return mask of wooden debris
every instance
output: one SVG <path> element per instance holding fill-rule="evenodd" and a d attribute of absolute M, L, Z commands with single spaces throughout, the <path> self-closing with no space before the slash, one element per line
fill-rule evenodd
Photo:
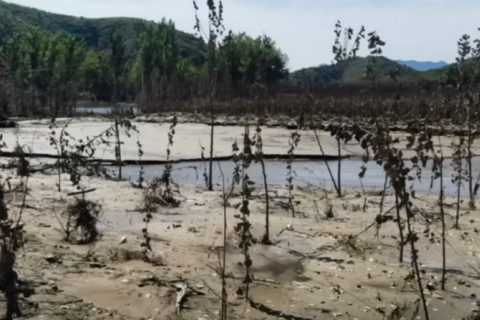
<path fill-rule="evenodd" d="M 187 285 L 183 283 L 179 283 L 175 285 L 177 289 L 176 308 L 178 316 L 179 315 L 180 315 L 181 308 L 187 291 Z"/>

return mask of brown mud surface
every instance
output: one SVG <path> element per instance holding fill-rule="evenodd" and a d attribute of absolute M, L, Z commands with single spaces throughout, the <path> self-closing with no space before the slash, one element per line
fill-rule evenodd
<path fill-rule="evenodd" d="M 25 247 L 16 254 L 19 278 L 35 290 L 34 296 L 20 300 L 25 319 L 183 319 L 192 320 L 219 319 L 221 284 L 219 274 L 219 256 L 223 251 L 223 219 L 222 186 L 217 184 L 211 193 L 199 185 L 181 185 L 176 196 L 180 202 L 179 208 L 161 208 L 154 214 L 148 230 L 152 240 L 153 257 L 150 263 L 142 261 L 142 232 L 144 215 L 136 210 L 143 205 L 143 190 L 135 187 L 129 182 L 82 176 L 82 187 L 97 189 L 85 197 L 101 204 L 103 213 L 98 223 L 102 237 L 91 246 L 65 243 L 59 220 L 65 222 L 63 214 L 75 197 L 66 195 L 74 190 L 67 174 L 62 175 L 62 192 L 57 191 L 57 176 L 35 173 L 28 180 L 28 192 L 22 217 L 25 224 Z M 288 205 L 288 189 L 283 186 L 269 186 L 272 247 L 256 244 L 251 248 L 253 281 L 250 297 L 256 304 L 246 302 L 237 292 L 243 278 L 242 256 L 238 247 L 239 240 L 232 227 L 238 222 L 240 195 L 236 193 L 227 203 L 227 281 L 229 319 L 421 319 L 425 319 L 419 302 L 419 289 L 410 276 L 410 249 L 406 246 L 404 262 L 398 263 L 398 226 L 391 221 L 376 227 L 375 218 L 380 212 L 381 195 L 377 192 L 351 187 L 340 200 L 332 191 L 313 186 L 293 188 L 296 217 L 292 218 Z M 421 239 L 417 243 L 424 287 L 431 319 L 440 320 L 459 319 L 477 308 L 477 297 L 480 293 L 480 212 L 461 199 L 460 231 L 453 228 L 457 200 L 448 196 L 445 201 L 448 231 L 446 291 L 440 290 L 441 266 L 442 262 L 438 197 L 418 194 L 415 199 L 416 213 L 413 228 Z M 168 123 L 150 123 L 135 121 L 139 132 L 122 136 L 122 159 L 138 159 L 137 140 L 143 144 L 143 159 L 162 160 L 166 158 Z M 49 142 L 49 121 L 22 121 L 18 128 L 1 130 L 9 151 L 18 143 L 28 152 L 57 154 Z M 204 123 L 180 123 L 176 129 L 171 159 L 199 158 L 202 146 L 208 149 L 210 128 Z M 108 129 L 113 123 L 105 119 L 74 119 L 66 129 L 77 141 L 88 139 Z M 265 154 L 286 154 L 291 131 L 285 128 L 264 126 L 262 130 Z M 265 196 L 262 185 L 257 187 L 250 202 L 250 219 L 254 237 L 261 240 L 265 229 Z M 234 141 L 242 138 L 243 127 L 215 127 L 215 156 L 229 156 Z M 312 131 L 300 129 L 301 139 L 295 154 L 318 154 L 318 144 Z M 24 196 L 11 191 L 6 196 L 10 217 L 16 217 L 21 211 Z M 337 141 L 327 132 L 321 130 L 320 137 L 326 155 L 337 155 Z M 114 144 L 97 146 L 94 159 L 114 159 Z M 360 157 L 363 151 L 355 141 L 341 146 L 343 155 Z M 449 135 L 434 138 L 442 146 L 445 157 L 451 155 L 450 145 L 456 137 Z M 187 285 L 187 295 L 179 314 L 175 303 L 177 287 Z M 401 142 L 397 145 L 408 158 L 415 152 L 406 148 L 406 133 L 396 132 Z M 384 211 L 394 208 L 394 198 L 389 190 L 384 201 Z M 397 308 L 403 314 L 396 318 L 387 318 Z M 475 140 L 473 154 L 480 155 L 480 144 Z M 12 178 L 12 190 L 21 183 L 20 178 Z M 331 207 L 335 218 L 326 219 L 325 213 Z M 3 170 L 2 177 L 15 176 L 13 171 Z M 59 127 L 66 123 L 68 119 L 58 119 Z"/>
<path fill-rule="evenodd" d="M 73 199 L 66 194 L 72 191 L 66 175 L 62 176 L 65 190 L 57 192 L 55 176 L 33 174 L 28 181 L 29 191 L 23 216 L 27 242 L 18 255 L 17 268 L 20 278 L 35 288 L 36 294 L 20 302 L 26 319 L 219 319 L 221 283 L 218 273 L 218 257 L 223 251 L 223 209 L 220 186 L 210 193 L 201 186 L 181 186 L 177 196 L 181 202 L 179 208 L 162 208 L 155 214 L 148 228 L 152 239 L 153 263 L 142 262 L 141 250 L 143 215 L 135 210 L 142 204 L 142 190 L 132 187 L 129 182 L 108 181 L 98 178 L 83 178 L 83 184 L 97 189 L 86 197 L 101 202 L 104 211 L 99 223 L 102 237 L 94 245 L 75 245 L 62 241 L 63 234 L 57 219 Z M 238 239 L 233 230 L 239 210 L 234 208 L 241 200 L 238 195 L 230 199 L 227 208 L 227 279 L 229 302 L 228 309 L 229 319 L 382 319 L 397 306 L 404 310 L 404 319 L 410 319 L 417 309 L 419 293 L 416 284 L 408 279 L 410 250 L 405 248 L 405 264 L 398 263 L 397 225 L 389 221 L 378 229 L 374 226 L 361 234 L 374 220 L 379 211 L 381 195 L 350 188 L 340 200 L 332 192 L 313 187 L 294 189 L 297 218 L 292 218 L 286 207 L 287 188 L 271 186 L 271 228 L 272 246 L 254 245 L 251 249 L 254 281 L 251 287 L 251 298 L 269 312 L 259 311 L 236 294 L 243 277 L 242 257 L 238 248 Z M 413 227 L 420 237 L 418 245 L 423 281 L 430 311 L 430 319 L 441 320 L 458 319 L 476 308 L 476 295 L 480 294 L 480 257 L 479 240 L 480 218 L 478 210 L 469 210 L 466 201 L 461 204 L 461 230 L 452 229 L 455 213 L 454 198 L 446 198 L 448 231 L 447 264 L 449 272 L 445 291 L 440 290 L 441 247 L 439 243 L 439 209 L 434 198 L 418 195 L 414 202 L 418 209 Z M 264 233 L 265 194 L 260 186 L 250 203 L 253 234 L 259 240 Z M 6 196 L 11 217 L 19 214 L 22 201 L 21 195 L 11 193 Z M 176 286 L 180 284 L 188 285 L 187 296 L 179 315 L 175 307 Z M 383 204 L 386 211 L 394 206 L 394 198 L 388 193 Z M 329 205 L 333 207 L 334 219 L 326 219 L 324 213 Z M 424 216 L 429 218 L 431 232 L 424 234 L 427 224 Z M 12 187 L 20 183 L 19 178 L 13 178 Z M 424 319 L 421 307 L 417 319 Z"/>
<path fill-rule="evenodd" d="M 141 142 L 143 151 L 142 160 L 166 160 L 166 146 L 168 142 L 168 133 L 170 126 L 169 122 L 151 123 L 132 121 L 139 132 L 130 131 L 128 135 L 123 129 L 120 133 L 122 143 L 121 150 L 122 160 L 139 160 L 137 141 Z M 2 129 L 2 139 L 7 145 L 6 151 L 13 151 L 17 143 L 23 147 L 25 152 L 38 153 L 56 155 L 55 147 L 50 144 L 51 131 L 49 120 L 31 120 L 20 122 L 19 128 Z M 201 159 L 202 145 L 205 149 L 204 154 L 208 154 L 210 142 L 210 126 L 200 123 L 179 123 L 175 129 L 174 144 L 171 151 L 170 159 L 174 160 L 183 159 Z M 73 120 L 67 119 L 57 119 L 58 130 L 55 130 L 57 140 L 63 126 L 68 123 L 66 131 L 78 141 L 87 141 L 111 128 L 114 124 L 111 120 L 104 118 L 82 118 Z M 289 148 L 289 140 L 293 131 L 282 127 L 274 127 L 262 126 L 262 135 L 264 144 L 263 148 L 264 154 L 287 154 Z M 214 157 L 221 157 L 230 156 L 232 152 L 232 144 L 236 141 L 241 141 L 244 128 L 240 126 L 220 126 L 215 128 L 214 143 Z M 300 141 L 294 153 L 299 156 L 304 155 L 321 154 L 314 132 L 310 130 L 299 130 Z M 326 131 L 317 131 L 326 156 L 338 156 L 337 141 Z M 454 134 L 433 137 L 434 145 L 437 151 L 441 146 L 445 158 L 452 157 L 451 143 L 459 139 Z M 114 137 L 109 137 L 110 145 L 101 144 L 97 147 L 93 156 L 97 159 L 111 160 L 115 158 L 115 150 Z M 353 140 L 341 146 L 341 155 L 360 158 L 365 153 L 357 141 Z M 411 158 L 416 152 L 407 147 L 407 132 L 394 132 L 391 137 L 399 139 L 399 143 L 394 146 L 403 151 L 405 158 Z M 472 145 L 472 155 L 480 155 L 480 139 L 475 139 Z"/>

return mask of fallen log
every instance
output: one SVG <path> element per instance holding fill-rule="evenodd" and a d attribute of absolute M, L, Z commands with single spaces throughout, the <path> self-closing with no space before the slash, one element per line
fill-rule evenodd
<path fill-rule="evenodd" d="M 179 159 L 167 161 L 167 160 L 131 160 L 127 159 L 121 161 L 123 165 L 163 165 L 169 163 L 205 162 L 210 160 L 203 158 L 190 158 L 188 159 Z M 65 159 L 69 157 L 68 155 L 59 156 L 59 155 L 43 153 L 24 153 L 1 151 L 0 157 L 16 158 L 21 156 L 25 158 L 37 158 L 60 159 Z M 295 160 L 318 160 L 337 161 L 340 157 L 333 155 L 306 154 L 304 155 L 298 154 L 293 156 Z M 91 163 L 97 163 L 103 165 L 118 165 L 117 160 L 111 159 L 88 159 L 84 158 L 85 161 Z M 262 158 L 269 160 L 286 160 L 290 158 L 290 155 L 286 154 L 264 154 Z M 222 161 L 230 161 L 234 158 L 231 156 L 222 156 L 218 157 L 214 157 L 213 162 Z M 343 156 L 339 159 L 346 159 L 351 158 L 348 156 Z"/>

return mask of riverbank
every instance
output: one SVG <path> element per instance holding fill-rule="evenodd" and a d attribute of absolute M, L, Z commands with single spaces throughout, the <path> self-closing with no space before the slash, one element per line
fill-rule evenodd
<path fill-rule="evenodd" d="M 141 261 L 143 217 L 136 209 L 143 204 L 143 191 L 132 186 L 130 182 L 119 182 L 90 177 L 82 177 L 82 186 L 97 190 L 86 195 L 87 200 L 97 201 L 103 206 L 99 226 L 102 236 L 94 245 L 73 245 L 62 241 L 63 233 L 57 218 L 74 199 L 66 195 L 76 189 L 70 186 L 69 175 L 62 175 L 63 191 L 56 191 L 56 176 L 34 174 L 27 180 L 29 191 L 23 213 L 27 243 L 17 261 L 20 278 L 32 284 L 37 293 L 21 304 L 27 315 L 37 315 L 32 319 L 168 319 L 176 317 L 175 284 L 187 284 L 189 295 L 182 305 L 181 318 L 189 320 L 216 319 L 219 312 L 221 284 L 218 274 L 218 252 L 223 252 L 223 207 L 221 185 L 210 192 L 200 185 L 181 185 L 176 196 L 180 203 L 178 208 L 162 208 L 154 214 L 148 227 L 155 264 Z M 417 307 L 418 291 L 414 283 L 408 279 L 410 250 L 406 247 L 404 264 L 398 264 L 397 225 L 389 221 L 377 229 L 374 224 L 381 200 L 381 195 L 368 189 L 349 188 L 340 200 L 332 191 L 317 187 L 297 187 L 293 189 L 296 218 L 288 207 L 288 189 L 281 186 L 271 186 L 269 190 L 270 200 L 270 233 L 274 246 L 255 245 L 251 248 L 253 281 L 251 288 L 251 299 L 265 306 L 269 312 L 282 311 L 284 318 L 301 319 L 381 319 L 398 307 L 409 320 Z M 442 320 L 457 319 L 475 309 L 475 295 L 480 287 L 480 281 L 477 272 L 480 260 L 478 228 L 480 221 L 478 211 L 469 209 L 466 203 L 461 204 L 461 230 L 452 229 L 455 212 L 455 198 L 445 199 L 448 230 L 447 264 L 448 268 L 447 291 L 439 290 L 441 254 L 438 235 L 439 225 L 436 197 L 418 196 L 413 202 L 418 208 L 413 228 L 421 236 L 426 227 L 424 216 L 429 218 L 430 232 L 417 243 L 424 284 L 429 283 L 433 291 L 426 290 L 431 319 Z M 229 317 L 245 319 L 277 319 L 254 308 L 235 294 L 243 276 L 242 257 L 233 227 L 238 221 L 240 194 L 234 194 L 227 203 L 227 283 Z M 253 194 L 249 204 L 253 237 L 260 240 L 265 232 L 265 194 L 260 184 Z M 7 195 L 11 215 L 18 214 L 23 202 L 20 196 Z M 384 200 L 384 212 L 394 207 L 394 198 L 389 193 Z M 20 178 L 12 178 L 12 188 L 20 184 Z M 331 212 L 334 218 L 326 219 L 326 212 Z M 421 307 L 419 315 L 424 319 Z M 5 176 L 14 174 L 4 171 Z"/>
<path fill-rule="evenodd" d="M 139 160 L 163 161 L 167 159 L 168 132 L 170 127 L 170 123 L 149 123 L 132 121 L 138 132 L 130 130 L 128 134 L 124 129 L 120 130 L 121 150 L 122 159 L 133 162 Z M 30 120 L 19 122 L 18 128 L 2 129 L 3 139 L 7 146 L 3 151 L 13 151 L 18 142 L 27 152 L 54 155 L 58 154 L 54 146 L 50 144 L 51 133 L 50 120 Z M 203 147 L 204 156 L 208 157 L 210 142 L 210 126 L 197 123 L 179 123 L 176 128 L 170 155 L 170 160 L 189 159 L 200 159 Z M 97 118 L 56 119 L 59 128 L 55 130 L 55 138 L 59 139 L 62 126 L 69 122 L 66 132 L 77 141 L 69 143 L 73 144 L 87 141 L 98 136 L 113 126 L 113 122 L 105 118 Z M 320 151 L 315 135 L 312 130 L 299 130 L 300 140 L 294 151 L 295 156 L 303 156 L 314 155 L 332 157 L 338 157 L 337 141 L 327 131 L 317 131 L 324 153 Z M 262 126 L 263 152 L 270 155 L 287 155 L 290 148 L 289 140 L 293 131 L 282 127 L 272 127 Z M 229 157 L 232 153 L 232 144 L 235 142 L 242 143 L 244 128 L 240 126 L 221 126 L 215 128 L 213 157 Z M 115 160 L 115 135 L 102 136 L 104 143 L 97 144 L 92 156 L 96 159 L 102 159 L 108 161 Z M 341 156 L 346 156 L 352 158 L 360 158 L 364 155 L 364 151 L 357 141 L 353 140 L 345 144 L 341 144 Z M 451 136 L 434 137 L 436 150 L 441 147 L 445 158 L 452 157 L 453 151 L 449 146 L 458 138 Z M 400 141 L 394 146 L 399 148 L 407 159 L 415 155 L 415 151 L 407 148 L 407 134 L 403 132 L 396 132 L 391 135 Z M 475 140 L 472 146 L 473 155 L 480 155 L 480 140 Z M 140 159 L 138 142 L 141 142 L 142 155 Z M 249 134 L 254 135 L 254 127 Z M 96 143 L 102 140 L 97 138 Z"/>

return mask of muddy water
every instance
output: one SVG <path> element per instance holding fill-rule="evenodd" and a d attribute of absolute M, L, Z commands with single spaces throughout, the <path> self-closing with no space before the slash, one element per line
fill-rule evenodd
<path fill-rule="evenodd" d="M 382 167 L 373 162 L 366 164 L 367 170 L 363 179 L 359 179 L 359 174 L 363 161 L 356 159 L 346 159 L 341 162 L 341 181 L 343 186 L 364 186 L 365 188 L 383 190 L 385 176 Z M 314 185 L 331 187 L 332 183 L 326 165 L 324 161 L 296 161 L 293 165 L 294 177 L 293 184 L 300 186 Z M 196 162 L 174 164 L 172 175 L 175 182 L 181 184 L 205 184 L 203 174 L 206 167 L 208 173 L 208 163 Z M 287 163 L 283 161 L 266 161 L 266 171 L 269 185 L 280 185 L 287 184 Z M 416 192 L 437 194 L 439 189 L 439 179 L 435 180 L 431 187 L 432 177 L 431 164 L 422 170 L 421 179 L 409 182 Z M 214 183 L 221 184 L 223 171 L 227 184 L 231 179 L 235 164 L 231 161 L 213 162 L 213 169 Z M 454 171 L 450 160 L 444 160 L 444 187 L 446 195 L 455 195 L 457 191 L 457 186 L 451 182 Z M 163 165 L 144 166 L 144 177 L 147 181 L 160 176 L 164 169 Z M 263 177 L 260 164 L 252 164 L 248 171 L 249 178 L 258 184 L 263 184 Z M 140 166 L 128 166 L 123 168 L 124 176 L 134 180 L 138 179 Z M 480 171 L 480 159 L 475 158 L 474 163 L 474 183 Z M 329 161 L 329 165 L 335 177 L 337 176 L 338 161 Z M 465 197 L 468 193 L 468 186 L 465 181 L 460 192 Z"/>

